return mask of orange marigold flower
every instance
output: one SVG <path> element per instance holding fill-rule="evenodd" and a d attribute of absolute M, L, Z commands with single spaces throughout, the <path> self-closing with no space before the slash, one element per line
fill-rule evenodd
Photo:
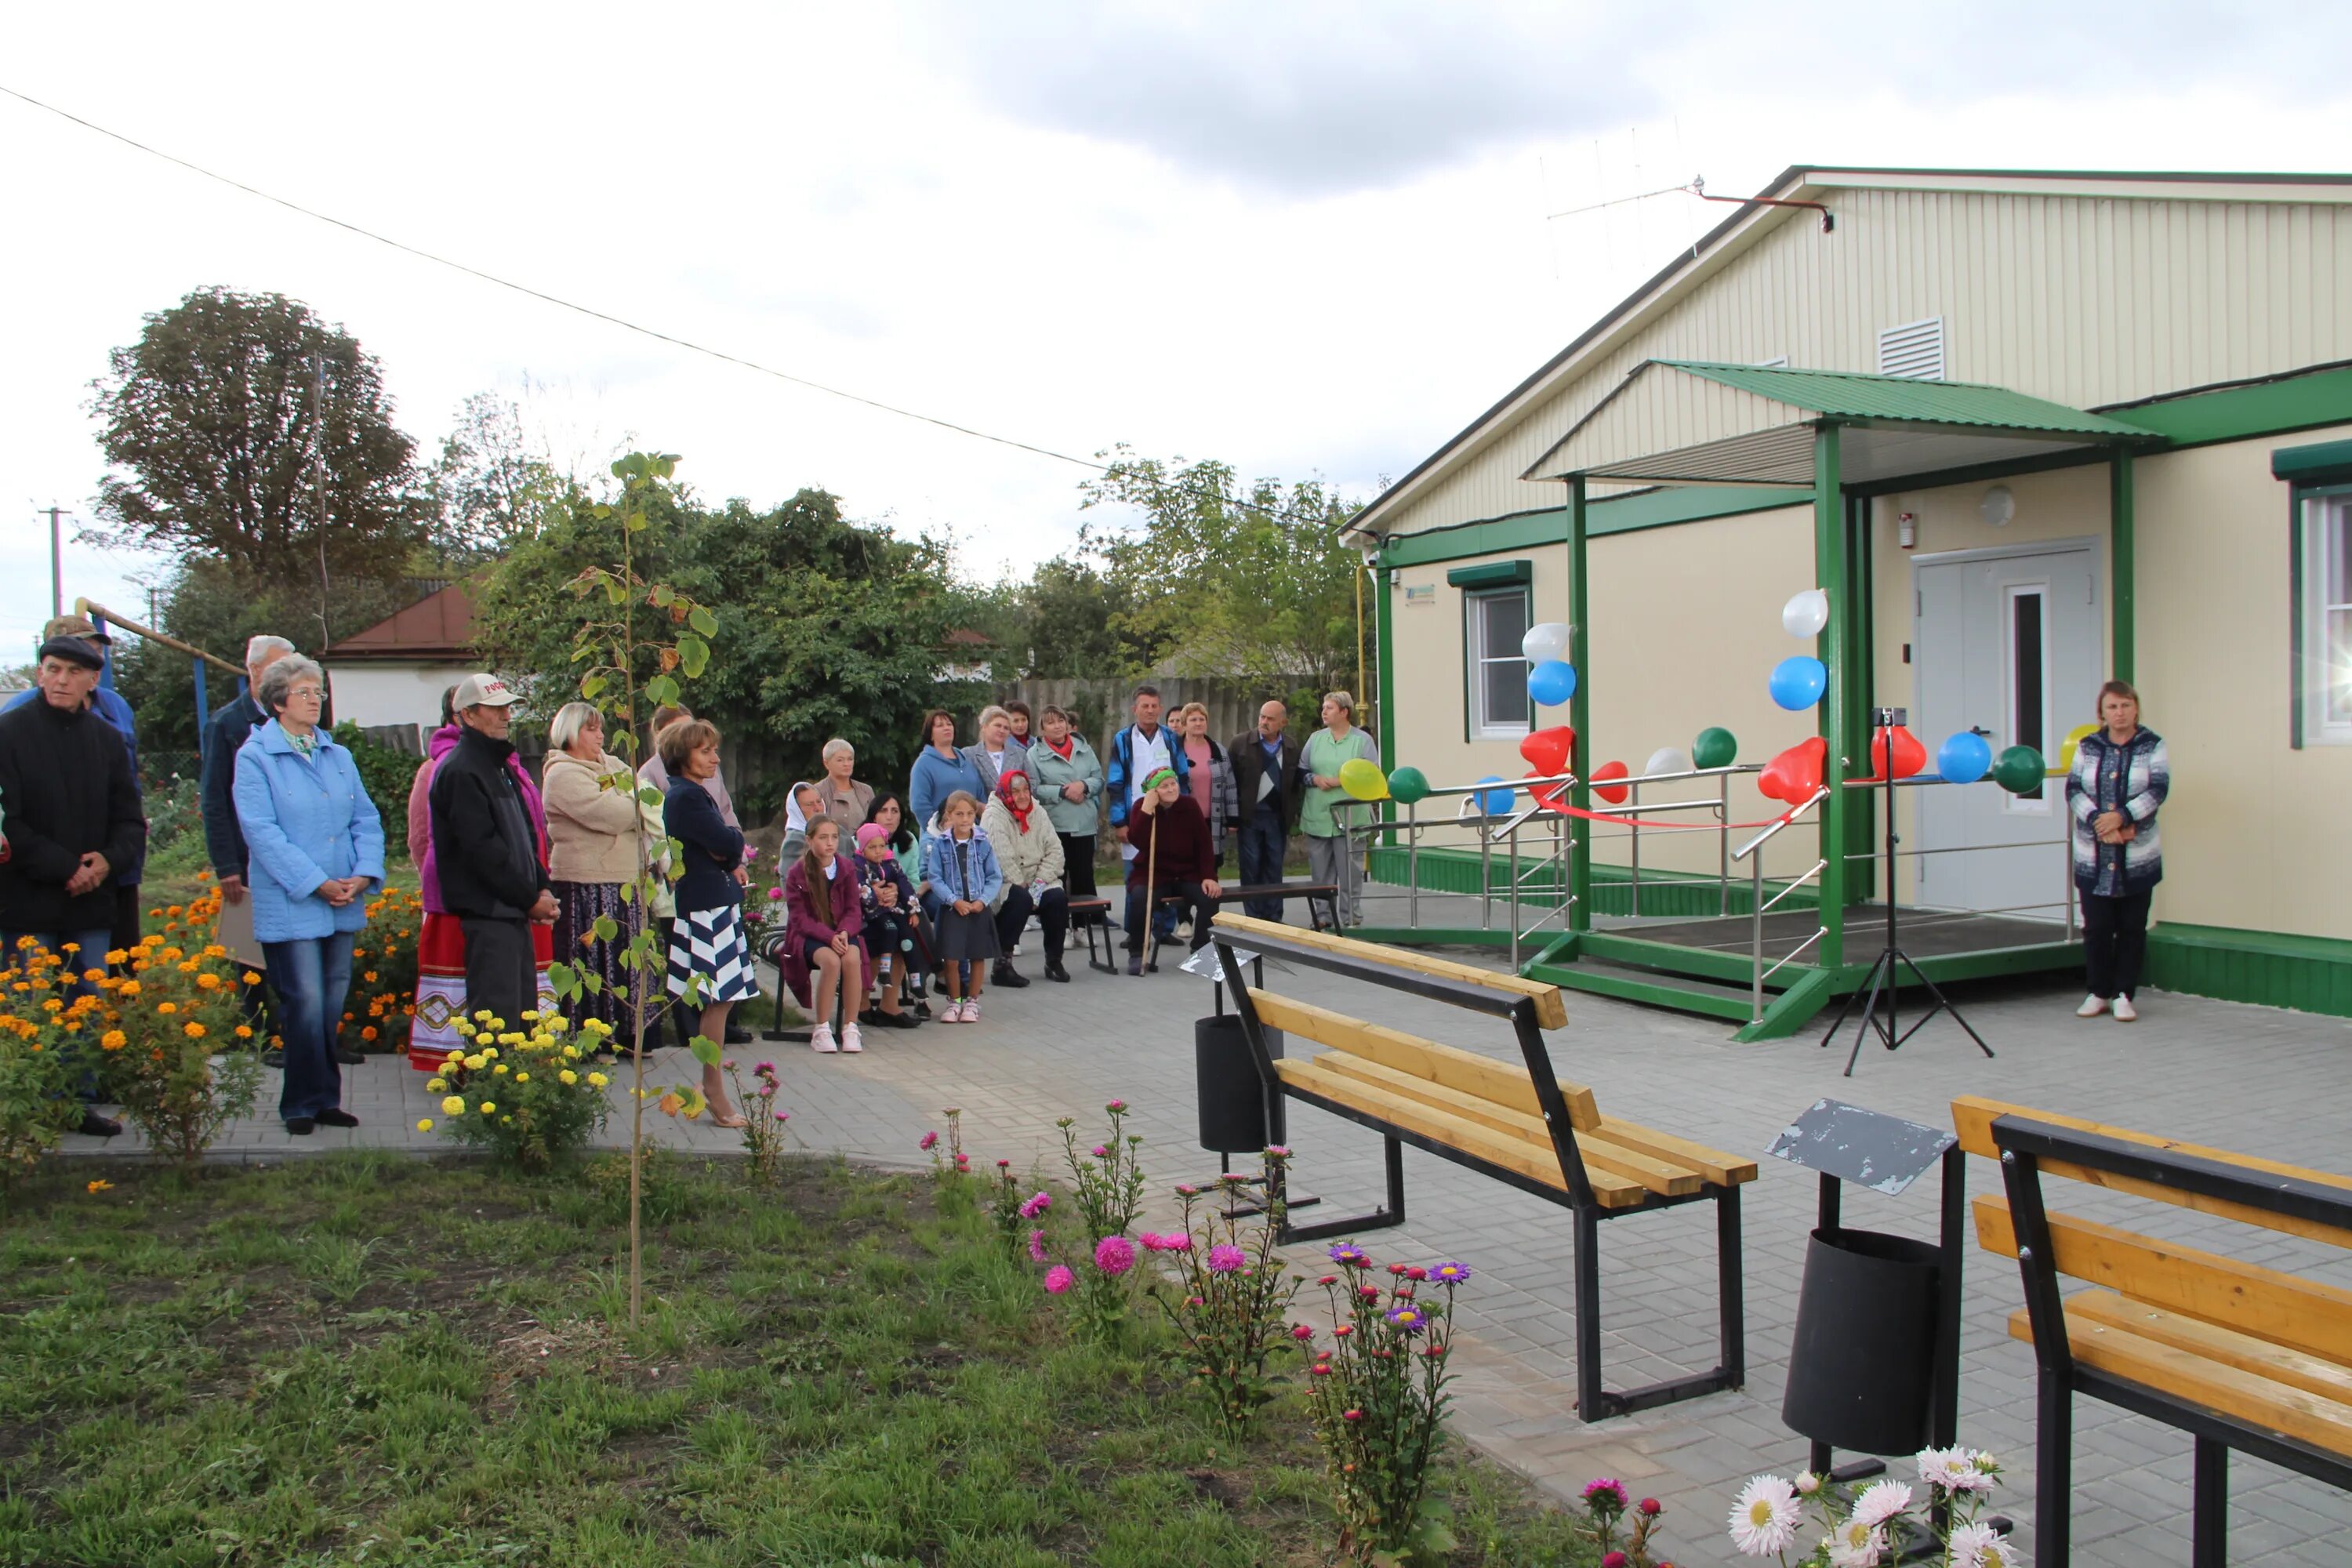
<path fill-rule="evenodd" d="M 199 1039 L 204 1038 L 207 1032 L 205 1026 L 200 1023 L 191 1021 L 184 1026 L 183 1032 L 189 1039 Z"/>
<path fill-rule="evenodd" d="M 200 989 L 209 991 L 218 989 L 222 983 L 219 976 L 207 972 L 199 974 L 196 983 Z"/>
<path fill-rule="evenodd" d="M 108 1030 L 102 1037 L 100 1043 L 103 1049 L 110 1051 L 121 1049 L 127 1043 L 127 1035 L 120 1029 Z"/>
<path fill-rule="evenodd" d="M 96 1179 L 86 1183 L 86 1192 L 94 1194 L 112 1189 L 113 1184 L 103 1179 Z"/>
<path fill-rule="evenodd" d="M 242 974 L 243 983 L 249 985 L 260 984 L 263 977 L 257 973 L 248 970 Z"/>
<path fill-rule="evenodd" d="M 166 913 L 173 917 L 178 917 L 184 913 L 184 906 L 175 904 L 167 907 Z"/>
<path fill-rule="evenodd" d="M 378 1037 L 379 1032 L 376 1027 L 372 1026 L 362 1028 L 361 1037 L 363 1040 L 373 1041 Z"/>
<path fill-rule="evenodd" d="M 234 1033 L 236 1038 L 243 1040 L 248 1040 L 253 1037 L 254 1031 L 249 1025 L 240 1024 L 236 1026 Z"/>
<path fill-rule="evenodd" d="M 156 1008 L 157 1014 L 166 1016 L 174 1014 L 179 1010 L 176 1003 L 166 1001 L 158 1004 Z"/>
<path fill-rule="evenodd" d="M 363 973 L 362 978 L 364 982 L 371 984 L 376 983 L 380 977 L 376 971 L 370 971 Z"/>

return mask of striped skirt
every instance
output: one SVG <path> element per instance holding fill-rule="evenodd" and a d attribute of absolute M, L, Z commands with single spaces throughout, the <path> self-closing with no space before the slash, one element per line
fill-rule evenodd
<path fill-rule="evenodd" d="M 731 904 L 679 915 L 674 922 L 668 957 L 668 991 L 675 995 L 686 995 L 690 981 L 699 979 L 698 1005 L 749 1000 L 760 994 L 756 967 L 745 939 L 738 908 Z"/>

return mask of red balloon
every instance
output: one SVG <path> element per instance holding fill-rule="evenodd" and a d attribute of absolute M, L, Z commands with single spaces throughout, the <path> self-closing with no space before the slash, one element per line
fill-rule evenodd
<path fill-rule="evenodd" d="M 1523 739 L 1519 746 L 1520 754 L 1537 770 L 1537 776 L 1555 775 L 1567 772 L 1575 742 L 1575 732 L 1570 726 L 1563 724 L 1535 731 Z"/>
<path fill-rule="evenodd" d="M 1915 775 L 1924 769 L 1927 759 L 1924 745 L 1903 726 L 1895 726 L 1891 731 L 1893 752 L 1894 776 L 1898 779 Z M 1884 781 L 1890 731 L 1883 727 L 1874 732 L 1870 746 L 1868 762 L 1872 771 L 1865 777 Z"/>
<path fill-rule="evenodd" d="M 1758 788 L 1763 795 L 1793 805 L 1809 799 L 1822 785 L 1826 754 L 1826 739 L 1815 736 L 1789 748 L 1772 759 L 1758 776 Z"/>
<path fill-rule="evenodd" d="M 1622 761 L 1612 761 L 1603 763 L 1594 770 L 1591 776 L 1593 795 L 1605 803 L 1612 805 L 1624 804 L 1630 795 L 1630 789 L 1623 786 L 1612 788 L 1603 786 L 1601 781 L 1629 777 L 1629 767 Z"/>

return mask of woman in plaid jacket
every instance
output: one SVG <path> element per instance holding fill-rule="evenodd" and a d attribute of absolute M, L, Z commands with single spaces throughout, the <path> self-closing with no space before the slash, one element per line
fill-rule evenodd
<path fill-rule="evenodd" d="M 2157 816 L 2168 791 L 2168 760 L 2162 737 L 2139 725 L 2139 700 L 2129 683 L 2111 679 L 2100 689 L 2099 715 L 2103 729 L 2080 742 L 2066 784 L 2074 875 L 2083 903 L 2088 994 L 2076 1012 L 2088 1018 L 2110 1010 L 2119 1021 L 2134 1022 L 2152 892 L 2163 874 Z"/>

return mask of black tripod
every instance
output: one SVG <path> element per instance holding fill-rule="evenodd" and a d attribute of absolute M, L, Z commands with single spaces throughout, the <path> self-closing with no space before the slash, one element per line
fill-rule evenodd
<path fill-rule="evenodd" d="M 1821 1043 L 1827 1048 L 1852 1013 L 1856 997 L 1866 997 L 1843 1077 L 1852 1077 L 1866 1036 L 1874 1030 L 1886 1050 L 1895 1051 L 1939 1013 L 1948 1012 L 1988 1058 L 1995 1054 L 1946 995 L 1899 946 L 1896 896 L 1896 834 L 1893 728 L 1907 721 L 1907 711 L 1898 709 L 1874 710 L 1873 723 L 1885 743 L 1879 768 L 1885 789 L 1885 936 L 1884 948 L 1866 974 L 1866 986 L 1849 994 Z M 1933 1000 L 1931 1006 L 1907 1028 L 1897 1028 L 1898 965 L 1906 967 Z M 1885 1018 L 1879 1017 L 1878 1002 L 1883 993 L 1885 1002 Z"/>

